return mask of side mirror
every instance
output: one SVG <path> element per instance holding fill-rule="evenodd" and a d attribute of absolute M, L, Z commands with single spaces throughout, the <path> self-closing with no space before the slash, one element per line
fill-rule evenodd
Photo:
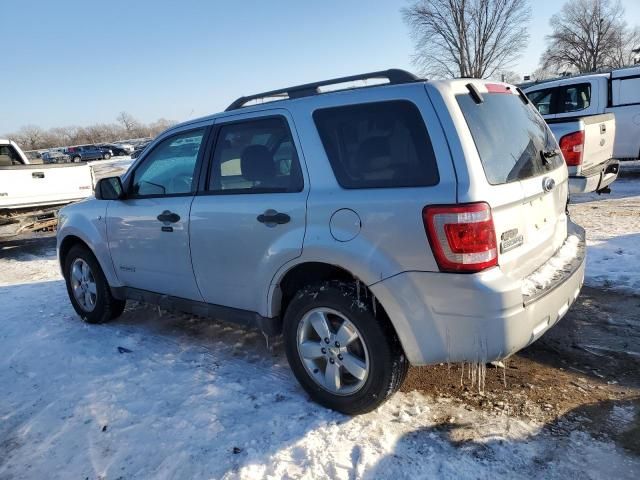
<path fill-rule="evenodd" d="M 124 192 L 122 183 L 120 177 L 115 176 L 100 179 L 97 183 L 95 189 L 95 198 L 99 200 L 118 200 L 124 198 Z"/>

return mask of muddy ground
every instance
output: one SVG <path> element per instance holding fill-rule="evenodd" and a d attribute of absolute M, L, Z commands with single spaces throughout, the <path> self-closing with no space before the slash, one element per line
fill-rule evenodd
<path fill-rule="evenodd" d="M 640 412 L 640 296 L 619 293 L 605 288 L 594 288 L 585 286 L 576 302 L 564 318 L 535 343 L 503 362 L 505 367 L 487 366 L 485 387 L 479 391 L 477 382 L 472 385 L 469 366 L 459 364 L 424 367 L 412 367 L 402 388 L 406 392 L 416 390 L 429 396 L 448 398 L 468 409 L 477 408 L 494 415 L 505 415 L 531 419 L 544 423 L 551 434 L 563 436 L 576 429 L 588 431 L 595 437 L 611 438 L 620 446 L 640 456 L 640 416 L 636 414 L 632 427 L 621 430 L 614 420 L 616 408 L 633 405 L 635 412 Z M 55 246 L 55 239 L 50 233 L 15 239 L 2 245 L 2 256 L 43 256 Z"/>

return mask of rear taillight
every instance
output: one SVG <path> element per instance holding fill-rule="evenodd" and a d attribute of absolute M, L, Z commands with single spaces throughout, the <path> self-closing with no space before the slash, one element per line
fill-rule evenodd
<path fill-rule="evenodd" d="M 559 145 L 564 157 L 565 161 L 568 166 L 578 166 L 582 164 L 583 155 L 584 135 L 584 131 L 579 131 L 563 136 L 560 140 Z"/>
<path fill-rule="evenodd" d="M 490 206 L 485 203 L 475 203 L 446 206 L 426 206 L 423 210 L 423 221 L 428 238 L 437 263 L 441 271 L 452 272 L 477 272 L 497 265 L 497 252 L 495 231 Z"/>

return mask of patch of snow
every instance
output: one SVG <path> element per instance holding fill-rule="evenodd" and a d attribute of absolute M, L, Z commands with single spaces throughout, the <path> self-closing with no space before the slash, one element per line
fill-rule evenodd
<path fill-rule="evenodd" d="M 580 237 L 573 235 L 569 235 L 562 246 L 558 250 L 543 266 L 524 279 L 521 287 L 523 295 L 530 295 L 534 293 L 538 290 L 547 288 L 558 276 L 569 267 L 571 263 L 576 257 L 579 251 Z"/>
<path fill-rule="evenodd" d="M 640 178 L 623 178 L 616 181 L 611 187 L 612 191 L 610 195 L 598 195 L 594 193 L 571 197 L 570 211 L 573 220 L 585 228 L 587 237 L 587 263 L 585 275 L 585 283 L 590 286 L 602 286 L 623 292 L 640 294 Z"/>
<path fill-rule="evenodd" d="M 289 478 L 387 478 L 402 479 L 425 478 L 536 478 L 561 479 L 589 475 L 595 478 L 639 478 L 640 459 L 627 456 L 614 445 L 577 432 L 563 438 L 551 436 L 540 424 L 511 417 L 503 412 L 482 412 L 449 398 L 431 397 L 414 392 L 397 394 L 374 413 L 352 418 L 325 409 L 310 401 L 290 372 L 280 344 L 270 351 L 259 333 L 216 322 L 163 312 L 132 303 L 122 317 L 105 325 L 84 325 L 72 310 L 52 251 L 43 258 L 0 259 L 0 477 L 5 478 L 168 478 L 274 479 Z M 623 410 L 616 415 L 626 418 L 631 414 Z"/>

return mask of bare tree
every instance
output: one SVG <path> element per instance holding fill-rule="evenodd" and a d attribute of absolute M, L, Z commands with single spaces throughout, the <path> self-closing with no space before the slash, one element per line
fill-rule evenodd
<path fill-rule="evenodd" d="M 552 34 L 546 37 L 549 45 L 541 57 L 542 68 L 558 72 L 575 71 L 582 73 L 595 71 L 601 68 L 617 67 L 632 63 L 632 49 L 640 44 L 637 30 L 629 30 L 624 19 L 624 9 L 619 0 L 569 0 L 562 8 L 560 12 L 551 17 Z"/>
<path fill-rule="evenodd" d="M 640 49 L 640 27 L 636 27 L 632 29 L 627 28 L 620 30 L 615 37 L 615 46 L 612 52 L 609 63 L 612 68 L 619 68 L 636 64 L 635 63 Z"/>
<path fill-rule="evenodd" d="M 0 135 L 3 138 L 10 138 L 20 145 L 24 150 L 42 149 L 96 143 L 105 143 L 128 139 L 145 137 L 149 136 L 153 137 L 175 124 L 176 122 L 162 118 L 149 124 L 140 123 L 124 112 L 118 116 L 119 123 L 97 124 L 81 127 L 76 126 L 66 127 L 56 127 L 48 130 L 44 130 L 37 126 L 22 126 L 18 131 L 4 135 Z"/>
<path fill-rule="evenodd" d="M 405 21 L 411 29 L 416 48 L 414 62 L 424 75 L 438 77 L 464 77 L 487 78 L 495 76 L 496 72 L 507 69 L 525 47 L 528 39 L 527 26 L 530 15 L 528 0 L 417 0 L 402 11 Z"/>
<path fill-rule="evenodd" d="M 33 125 L 27 125 L 20 128 L 21 129 L 10 137 L 15 139 L 17 143 L 25 146 L 25 148 L 31 150 L 40 148 L 45 142 L 45 132 L 40 127 Z"/>
<path fill-rule="evenodd" d="M 121 111 L 116 120 L 121 123 L 125 130 L 129 133 L 133 132 L 138 126 L 138 123 L 136 119 L 128 113 L 124 111 Z"/>

